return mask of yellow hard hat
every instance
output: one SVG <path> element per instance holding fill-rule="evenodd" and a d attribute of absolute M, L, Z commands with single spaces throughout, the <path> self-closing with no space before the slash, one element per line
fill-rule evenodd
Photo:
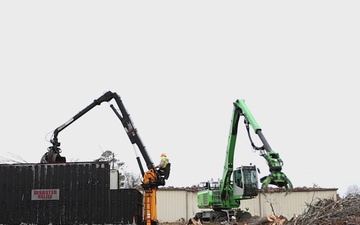
<path fill-rule="evenodd" d="M 166 157 L 166 154 L 162 153 L 161 156 L 162 157 Z"/>

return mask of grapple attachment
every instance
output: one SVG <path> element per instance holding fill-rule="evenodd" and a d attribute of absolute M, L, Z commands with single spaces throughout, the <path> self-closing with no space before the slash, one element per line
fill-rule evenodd
<path fill-rule="evenodd" d="M 66 158 L 61 156 L 60 153 L 61 151 L 58 147 L 55 151 L 52 145 L 48 148 L 48 152 L 45 153 L 42 157 L 40 161 L 40 163 L 66 163 Z"/>
<path fill-rule="evenodd" d="M 278 187 L 283 187 L 285 188 L 287 192 L 292 190 L 293 188 L 291 181 L 290 181 L 284 173 L 280 172 L 273 172 L 269 175 L 261 178 L 260 181 L 262 184 L 261 189 L 263 190 L 267 189 L 269 184 L 274 185 Z"/>
<path fill-rule="evenodd" d="M 283 172 L 281 172 L 283 163 L 278 153 L 274 152 L 268 152 L 268 153 L 264 155 L 265 159 L 266 159 L 269 166 L 270 174 L 270 175 L 261 178 L 260 181 L 262 185 L 261 189 L 263 190 L 267 189 L 269 184 L 274 185 L 278 187 L 283 187 L 285 188 L 287 192 L 292 190 L 293 188 L 292 184 L 291 182 Z"/>

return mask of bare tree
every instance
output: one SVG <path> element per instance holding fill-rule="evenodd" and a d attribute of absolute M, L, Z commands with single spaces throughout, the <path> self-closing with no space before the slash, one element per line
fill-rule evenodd
<path fill-rule="evenodd" d="M 107 162 L 111 163 L 113 169 L 121 170 L 119 183 L 120 181 L 120 186 L 126 188 L 136 188 L 140 187 L 142 179 L 142 177 L 138 174 L 132 172 L 126 171 L 125 167 L 124 169 L 125 163 L 116 158 L 114 153 L 110 150 L 106 150 L 102 152 L 101 157 L 95 160 L 96 161 L 103 162 Z"/>
<path fill-rule="evenodd" d="M 125 182 L 124 187 L 127 188 L 139 188 L 141 184 L 142 178 L 140 175 L 141 174 L 136 174 L 132 172 L 125 172 Z"/>
<path fill-rule="evenodd" d="M 359 196 L 360 194 L 360 187 L 356 185 L 353 185 L 349 186 L 345 195 L 346 196 Z"/>
<path fill-rule="evenodd" d="M 115 153 L 109 150 L 104 150 L 106 151 L 103 151 L 100 158 L 94 161 L 107 162 L 111 163 L 112 169 L 121 169 L 124 165 L 125 163 L 120 161 L 120 160 L 115 157 Z"/>
<path fill-rule="evenodd" d="M 8 153 L 10 152 L 6 153 L 10 155 L 10 158 L 2 157 L 0 157 L 0 163 L 13 164 L 13 163 L 18 164 L 22 163 L 26 163 L 28 162 L 21 157 L 12 153 Z"/>

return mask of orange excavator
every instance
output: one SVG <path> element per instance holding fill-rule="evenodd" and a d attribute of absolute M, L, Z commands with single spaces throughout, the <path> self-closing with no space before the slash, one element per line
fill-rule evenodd
<path fill-rule="evenodd" d="M 171 164 L 168 163 L 163 173 L 159 173 L 146 150 L 128 113 L 119 95 L 114 92 L 108 91 L 85 108 L 65 123 L 55 129 L 52 137 L 50 141 L 52 145 L 48 148 L 46 153 L 41 157 L 41 163 L 66 163 L 66 158 L 61 156 L 60 142 L 58 140 L 58 134 L 67 127 L 89 111 L 96 106 L 104 102 L 109 102 L 114 99 L 118 107 L 117 110 L 113 104 L 109 105 L 120 120 L 132 144 L 137 146 L 140 151 L 147 166 L 147 170 L 145 173 L 139 156 L 136 157 L 142 176 L 143 176 L 142 185 L 144 192 L 144 213 L 143 217 L 144 219 L 143 223 L 147 225 L 153 225 L 158 224 L 157 216 L 156 197 L 156 193 L 159 186 L 164 186 L 166 181 L 169 177 Z"/>

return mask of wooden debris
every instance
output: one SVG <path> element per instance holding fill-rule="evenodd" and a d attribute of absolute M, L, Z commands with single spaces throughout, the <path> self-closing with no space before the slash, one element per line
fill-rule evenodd
<path fill-rule="evenodd" d="M 303 214 L 298 215 L 294 215 L 294 217 L 289 220 L 282 216 L 276 216 L 272 215 L 265 217 L 258 217 L 254 216 L 245 223 L 241 223 L 238 225 L 360 225 L 360 195 L 352 195 L 344 198 L 338 199 L 318 199 L 311 204 L 308 204 L 306 209 Z"/>
<path fill-rule="evenodd" d="M 306 210 L 303 214 L 299 215 L 295 219 L 291 220 L 289 224 L 296 225 L 307 225 L 311 224 L 318 225 L 351 225 L 360 224 L 360 195 L 353 195 L 338 200 L 330 199 L 320 199 L 313 204 L 309 204 Z"/>
<path fill-rule="evenodd" d="M 288 220 L 284 217 L 283 216 L 279 216 L 269 215 L 271 216 L 263 217 L 253 217 L 250 219 L 245 223 L 241 224 L 242 225 L 285 225 Z"/>

